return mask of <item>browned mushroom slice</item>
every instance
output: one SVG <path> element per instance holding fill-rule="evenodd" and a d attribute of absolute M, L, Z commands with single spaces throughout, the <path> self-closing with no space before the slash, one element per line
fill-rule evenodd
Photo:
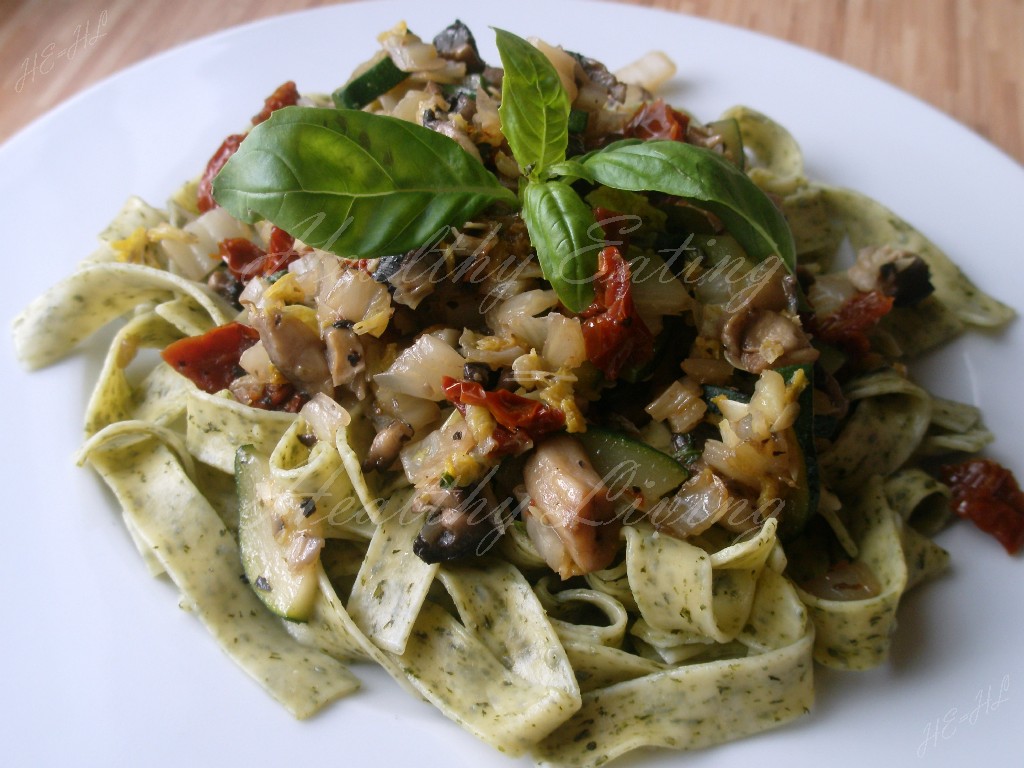
<path fill-rule="evenodd" d="M 558 435 L 542 442 L 524 464 L 524 481 L 530 504 L 524 512 L 528 534 L 545 560 L 563 579 L 605 568 L 613 561 L 618 548 L 618 537 L 621 521 L 616 515 L 608 488 L 593 467 L 585 450 L 579 440 L 567 435 Z"/>
<path fill-rule="evenodd" d="M 747 310 L 731 317 L 723 329 L 722 336 L 726 360 L 736 367 L 752 373 L 759 374 L 766 369 L 784 366 L 813 363 L 820 353 L 811 346 L 809 338 L 796 322 L 777 312 L 766 310 Z"/>
<path fill-rule="evenodd" d="M 434 292 L 438 280 L 437 269 L 438 254 L 432 249 L 425 250 L 419 249 L 400 254 L 386 256 L 381 258 L 372 276 L 375 281 L 390 284 L 393 302 L 415 309 L 429 295 Z"/>
<path fill-rule="evenodd" d="M 498 505 L 490 485 L 485 482 L 468 488 L 442 488 L 436 484 L 418 491 L 413 503 L 413 512 L 427 512 L 427 518 L 413 545 L 413 553 L 426 563 L 445 562 L 471 556 L 482 556 L 494 544 L 504 531 L 505 523 L 502 513 L 508 505 Z"/>
<path fill-rule="evenodd" d="M 298 317 L 275 308 L 266 314 L 253 312 L 251 323 L 257 330 L 269 357 L 279 371 L 299 390 L 310 395 L 320 393 L 331 395 L 334 389 L 323 342 L 318 334 Z"/>
<path fill-rule="evenodd" d="M 399 419 L 394 419 L 383 429 L 376 434 L 362 463 L 362 468 L 365 473 L 374 470 L 383 471 L 389 469 L 398 459 L 401 447 L 413 436 L 414 431 L 410 425 Z"/>
<path fill-rule="evenodd" d="M 467 73 L 478 73 L 483 71 L 485 65 L 479 54 L 476 42 L 470 30 L 463 22 L 457 20 L 440 32 L 432 41 L 437 51 L 438 55 L 444 58 L 465 63 Z"/>
<path fill-rule="evenodd" d="M 326 357 L 333 386 L 347 386 L 359 399 L 363 399 L 366 393 L 365 356 L 363 346 L 357 334 L 349 327 L 331 326 L 324 334 L 326 349 Z"/>
<path fill-rule="evenodd" d="M 895 306 L 902 307 L 915 305 L 934 292 L 927 263 L 918 254 L 888 246 L 863 248 L 859 251 L 855 263 L 847 272 L 850 280 L 856 288 L 864 292 L 878 290 L 893 298 Z"/>

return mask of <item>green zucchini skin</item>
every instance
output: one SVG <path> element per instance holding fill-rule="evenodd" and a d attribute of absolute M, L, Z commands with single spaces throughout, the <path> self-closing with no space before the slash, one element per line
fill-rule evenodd
<path fill-rule="evenodd" d="M 797 485 L 787 500 L 779 518 L 779 537 L 784 542 L 792 540 L 802 532 L 810 519 L 817 513 L 820 499 L 821 482 L 815 442 L 815 421 L 813 407 L 814 374 L 812 365 L 782 367 L 777 370 L 789 384 L 799 370 L 803 370 L 808 382 L 798 399 L 800 411 L 796 421 L 791 429 L 795 438 L 792 442 L 800 455 L 797 467 Z"/>
<path fill-rule="evenodd" d="M 576 435 L 584 446 L 596 471 L 613 490 L 638 488 L 648 502 L 664 497 L 672 492 L 688 479 L 689 474 L 684 466 L 671 456 L 623 433 L 601 427 L 589 426 L 586 432 Z"/>
<path fill-rule="evenodd" d="M 361 109 L 365 106 L 403 81 L 409 75 L 397 67 L 389 56 L 386 55 L 350 81 L 333 92 L 332 99 L 337 108 Z"/>
<path fill-rule="evenodd" d="M 299 503 L 287 495 L 268 494 L 266 488 L 270 475 L 267 459 L 256 453 L 251 446 L 242 446 L 237 450 L 235 460 L 235 473 L 239 507 L 239 546 L 244 573 L 252 590 L 272 613 L 291 621 L 302 622 L 307 620 L 312 611 L 319 588 L 316 568 L 311 566 L 295 568 L 288 563 L 286 554 L 294 531 L 279 531 L 280 503 Z"/>

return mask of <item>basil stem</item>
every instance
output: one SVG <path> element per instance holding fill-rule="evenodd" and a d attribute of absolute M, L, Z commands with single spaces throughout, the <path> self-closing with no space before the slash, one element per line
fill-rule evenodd
<path fill-rule="evenodd" d="M 564 160 L 568 143 L 569 99 L 556 70 L 544 54 L 527 41 L 507 31 L 496 29 L 496 43 L 504 69 L 501 103 L 498 111 L 502 131 L 520 167 L 527 176 L 538 179 L 547 167 Z"/>
<path fill-rule="evenodd" d="M 595 181 L 606 186 L 629 191 L 655 191 L 681 197 L 706 209 L 721 219 L 729 231 L 753 259 L 760 261 L 775 255 L 781 258 L 791 272 L 795 270 L 796 256 L 791 232 L 782 214 L 765 194 L 735 165 L 711 150 L 676 141 L 653 140 L 645 142 L 616 143 L 586 156 L 582 162 Z"/>
<path fill-rule="evenodd" d="M 409 122 L 354 110 L 289 107 L 275 111 L 267 121 L 255 126 L 213 182 L 214 199 L 236 218 L 250 223 L 263 218 L 310 245 L 344 256 L 371 257 L 406 252 L 433 240 L 440 228 L 465 222 L 494 201 L 516 205 L 517 197 L 451 138 Z"/>
<path fill-rule="evenodd" d="M 593 236 L 602 234 L 591 209 L 567 183 L 555 180 L 543 182 L 531 181 L 524 185 L 522 214 L 532 242 L 536 250 L 542 271 L 564 305 L 572 312 L 582 312 L 594 301 L 594 278 L 597 271 L 598 253 L 605 244 Z"/>

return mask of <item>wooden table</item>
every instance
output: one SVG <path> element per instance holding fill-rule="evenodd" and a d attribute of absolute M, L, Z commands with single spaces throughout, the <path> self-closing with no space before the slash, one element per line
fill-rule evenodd
<path fill-rule="evenodd" d="M 636 4 L 669 9 L 745 27 L 825 53 L 882 78 L 926 100 L 977 131 L 1020 162 L 1024 160 L 1024 0 L 630 0 Z M 3 94 L 0 100 L 0 142 L 63 100 L 117 70 L 173 46 L 242 22 L 289 11 L 328 4 L 327 0 L 243 0 L 235 3 L 206 0 L 77 0 L 73 3 L 47 0 L 0 0 L 0 74 Z"/>

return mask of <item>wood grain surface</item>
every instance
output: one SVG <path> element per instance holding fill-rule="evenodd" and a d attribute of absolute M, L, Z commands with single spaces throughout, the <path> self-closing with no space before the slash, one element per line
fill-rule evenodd
<path fill-rule="evenodd" d="M 969 126 L 1020 162 L 1024 161 L 1024 0 L 632 0 L 632 4 L 661 8 L 726 22 L 811 48 L 873 74 L 921 98 Z M 0 0 L 0 143 L 68 97 L 124 67 L 173 46 L 246 21 L 330 3 L 316 0 L 242 0 L 227 2 L 204 0 Z"/>

